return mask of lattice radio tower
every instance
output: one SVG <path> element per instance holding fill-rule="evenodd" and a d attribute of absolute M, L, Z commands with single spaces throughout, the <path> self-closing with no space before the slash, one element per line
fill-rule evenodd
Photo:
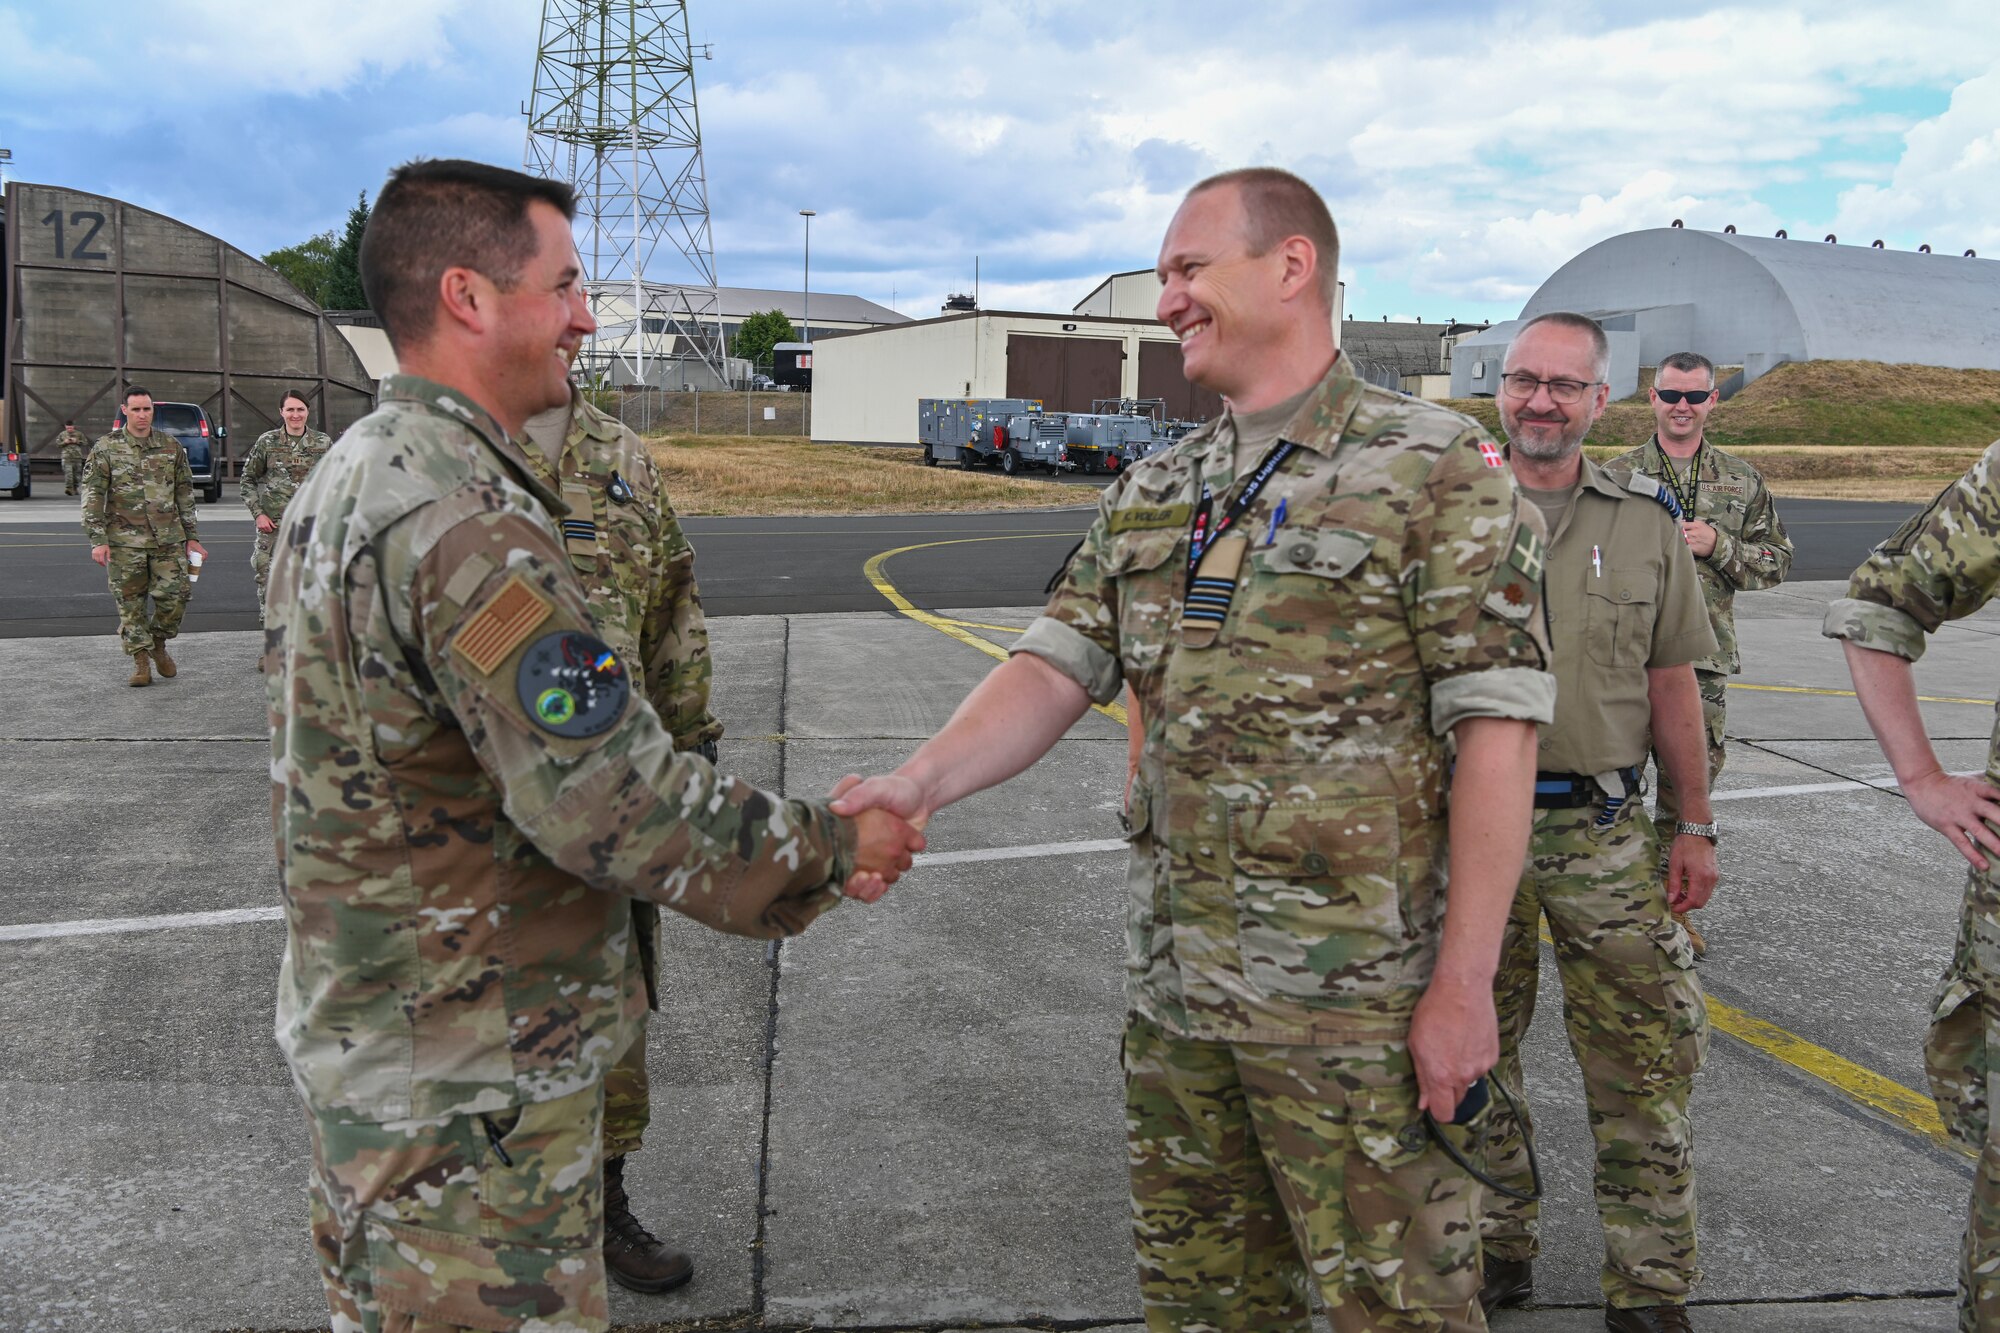
<path fill-rule="evenodd" d="M 585 349 L 586 368 L 600 374 L 620 360 L 642 381 L 646 378 L 645 326 L 677 335 L 677 354 L 699 360 L 720 381 L 723 377 L 723 356 L 710 219 L 693 66 L 711 53 L 690 43 L 686 0 L 545 0 L 528 119 L 526 170 L 568 183 L 577 191 L 577 239 L 600 327 L 595 345 Z"/>

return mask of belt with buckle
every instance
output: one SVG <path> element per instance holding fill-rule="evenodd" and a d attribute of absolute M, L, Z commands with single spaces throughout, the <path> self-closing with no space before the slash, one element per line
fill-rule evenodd
<path fill-rule="evenodd" d="M 1592 775 L 1538 771 L 1535 776 L 1534 807 L 1538 809 L 1574 808 L 1594 804 L 1607 796 Z M 1625 787 L 1625 800 L 1639 791 L 1639 778 L 1636 766 L 1616 770 Z"/>

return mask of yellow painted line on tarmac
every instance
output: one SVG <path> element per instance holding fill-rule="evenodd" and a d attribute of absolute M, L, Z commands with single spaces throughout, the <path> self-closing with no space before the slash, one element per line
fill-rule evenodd
<path fill-rule="evenodd" d="M 1855 691 L 1845 690 L 1774 685 L 1748 684 L 1731 682 L 1727 689 L 1766 692 L 1779 692 L 1833 697 L 1856 698 Z M 1918 696 L 1917 702 L 1973 705 L 1990 708 L 1995 706 L 1995 700 L 1974 698 Z"/>
<path fill-rule="evenodd" d="M 1788 1031 L 1711 997 L 1707 1001 L 1712 1026 L 1789 1065 L 1826 1082 L 1853 1101 L 1950 1150 L 1970 1157 L 1971 1153 L 1949 1137 L 1931 1098 Z"/>
<path fill-rule="evenodd" d="M 871 584 L 899 613 L 1000 661 L 1010 657 L 1006 650 L 971 632 L 972 627 L 1017 634 L 1024 631 L 1013 627 L 979 626 L 974 622 L 957 621 L 918 608 L 905 597 L 886 576 L 882 568 L 890 558 L 916 550 L 968 543 L 1076 535 L 1066 532 L 1044 532 L 961 539 L 910 545 L 880 552 L 864 562 L 863 573 Z M 1095 710 L 1123 726 L 1128 720 L 1122 704 L 1092 704 Z"/>
<path fill-rule="evenodd" d="M 1931 1098 L 1778 1026 L 1705 993 L 1711 1026 L 1825 1083 L 1855 1103 L 1957 1154 L 1974 1155 L 1950 1138 Z M 1539 932 L 1542 943 L 1554 944 L 1546 926 Z"/>

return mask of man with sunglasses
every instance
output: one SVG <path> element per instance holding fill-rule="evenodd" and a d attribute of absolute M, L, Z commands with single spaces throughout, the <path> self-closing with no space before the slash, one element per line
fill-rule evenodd
<path fill-rule="evenodd" d="M 1530 846 L 1503 942 L 1495 993 L 1502 1052 L 1493 1076 L 1509 1088 L 1521 1088 L 1520 1049 L 1534 1015 L 1543 920 L 1554 942 L 1570 1043 L 1582 1072 L 1596 1152 L 1595 1194 L 1606 1244 L 1600 1281 L 1609 1333 L 1686 1333 L 1688 1294 L 1698 1278 L 1689 1096 L 1708 1043 L 1707 1013 L 1689 942 L 1669 911 L 1703 905 L 1716 886 L 1714 828 L 1708 806 L 1699 697 L 1691 665 L 1716 651 L 1688 547 L 1659 484 L 1599 468 L 1582 454 L 1582 442 L 1607 402 L 1608 345 L 1598 324 L 1566 311 L 1530 319 L 1507 348 L 1498 406 L 1516 482 L 1550 529 L 1545 591 L 1557 695 L 1554 721 L 1541 734 Z M 1483 1231 L 1485 1279 L 1480 1299 L 1491 1309 L 1528 1300 L 1539 1229 L 1538 1205 L 1489 1195 Z M 1685 817 L 1672 842 L 1667 883 L 1655 872 L 1658 839 L 1638 797 L 1650 736 L 1683 789 Z M 1497 1115 L 1488 1158 L 1497 1181 L 1527 1191 L 1528 1100 L 1522 1096 L 1518 1112 Z"/>
<path fill-rule="evenodd" d="M 1636 472 L 1667 485 L 1682 512 L 1682 532 L 1692 554 L 1717 646 L 1715 654 L 1694 663 L 1707 737 L 1709 783 L 1712 787 L 1726 759 L 1724 740 L 1727 677 L 1741 671 L 1733 617 L 1734 592 L 1770 588 L 1785 580 L 1794 553 L 1765 481 L 1753 465 L 1706 442 L 1705 425 L 1717 401 L 1714 365 L 1699 353 L 1679 351 L 1661 360 L 1650 395 L 1657 433 L 1645 444 L 1606 465 L 1613 472 Z M 1680 814 L 1680 796 L 1656 750 L 1653 757 L 1657 778 L 1655 824 L 1664 854 Z M 1706 942 L 1683 913 L 1676 913 L 1699 957 L 1706 955 Z"/>

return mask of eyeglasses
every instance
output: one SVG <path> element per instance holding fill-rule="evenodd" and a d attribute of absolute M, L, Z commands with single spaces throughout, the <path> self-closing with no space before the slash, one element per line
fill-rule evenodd
<path fill-rule="evenodd" d="M 1586 391 L 1603 382 L 1566 379 L 1543 379 L 1517 372 L 1503 375 L 1500 381 L 1510 397 L 1524 400 L 1532 397 L 1539 388 L 1546 388 L 1551 399 L 1557 403 L 1566 405 L 1579 403 Z"/>
<path fill-rule="evenodd" d="M 1653 391 L 1661 401 L 1669 405 L 1678 405 L 1684 400 L 1691 405 L 1701 405 L 1714 395 L 1715 389 L 1685 390 L 1657 389 Z"/>

